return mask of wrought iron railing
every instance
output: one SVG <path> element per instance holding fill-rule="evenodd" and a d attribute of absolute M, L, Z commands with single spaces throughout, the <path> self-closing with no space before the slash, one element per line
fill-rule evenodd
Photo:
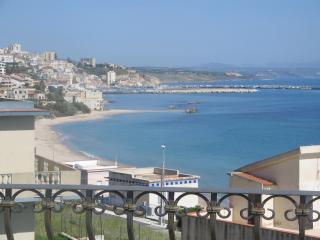
<path fill-rule="evenodd" d="M 277 213 L 272 209 L 266 209 L 267 203 L 273 199 L 280 198 L 288 201 L 287 209 L 284 212 L 284 217 L 289 221 L 298 221 L 299 231 L 299 240 L 305 239 L 305 231 L 308 222 L 315 222 L 320 220 L 320 212 L 313 208 L 314 203 L 320 199 L 320 192 L 306 191 L 247 190 L 229 189 L 205 189 L 183 188 L 162 188 L 115 186 L 75 185 L 38 185 L 16 184 L 0 184 L 0 209 L 3 213 L 4 219 L 4 228 L 8 240 L 14 239 L 11 217 L 11 213 L 23 211 L 23 204 L 17 200 L 23 198 L 29 192 L 37 196 L 39 200 L 37 204 L 34 204 L 34 212 L 40 213 L 44 213 L 44 225 L 48 239 L 54 239 L 54 234 L 51 222 L 51 214 L 54 212 L 59 212 L 63 211 L 65 204 L 61 199 L 62 195 L 68 193 L 76 195 L 78 200 L 72 202 L 72 210 L 76 213 L 85 213 L 87 234 L 89 239 L 94 239 L 95 235 L 92 223 L 93 214 L 103 214 L 106 210 L 111 210 L 118 215 L 126 215 L 127 229 L 128 240 L 133 240 L 134 236 L 133 221 L 135 216 L 145 216 L 145 209 L 138 202 L 146 195 L 151 194 L 155 194 L 163 200 L 163 209 L 156 207 L 154 211 L 157 216 L 162 217 L 166 216 L 166 222 L 170 240 L 175 240 L 176 226 L 175 220 L 179 217 L 185 216 L 187 212 L 185 208 L 179 206 L 179 201 L 189 195 L 194 195 L 205 201 L 205 206 L 195 208 L 198 217 L 208 218 L 210 231 L 210 238 L 215 240 L 217 235 L 216 229 L 217 217 L 224 219 L 230 217 L 231 211 L 225 201 L 235 196 L 243 199 L 248 203 L 248 207 L 242 209 L 239 213 L 242 218 L 251 222 L 253 226 L 252 235 L 252 239 L 258 240 L 262 239 L 261 232 L 261 220 L 265 219 L 269 220 L 274 219 Z M 120 205 L 111 205 L 103 202 L 100 197 L 105 194 L 115 194 L 124 202 Z"/>

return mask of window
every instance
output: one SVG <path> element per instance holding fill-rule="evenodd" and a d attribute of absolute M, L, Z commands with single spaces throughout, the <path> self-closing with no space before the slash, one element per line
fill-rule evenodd
<path fill-rule="evenodd" d="M 195 183 L 198 181 L 196 180 L 192 181 Z"/>
<path fill-rule="evenodd" d="M 173 182 L 170 182 L 170 185 L 173 185 Z"/>

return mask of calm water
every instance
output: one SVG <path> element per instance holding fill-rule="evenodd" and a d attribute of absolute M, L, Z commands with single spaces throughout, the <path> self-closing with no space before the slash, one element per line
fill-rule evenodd
<path fill-rule="evenodd" d="M 200 184 L 205 187 L 215 186 L 220 187 L 227 186 L 228 181 L 227 172 L 244 165 L 302 145 L 320 144 L 320 91 L 267 90 L 252 94 L 189 95 L 109 95 L 108 99 L 115 101 L 108 108 L 137 109 L 167 109 L 169 105 L 175 105 L 182 110 L 196 104 L 199 111 L 195 114 L 187 114 L 183 112 L 140 113 L 116 116 L 110 119 L 57 126 L 57 130 L 63 133 L 68 144 L 79 150 L 91 153 L 97 156 L 112 159 L 116 158 L 121 162 L 138 166 L 161 166 L 161 152 L 160 145 L 164 143 L 167 147 L 167 167 L 179 169 L 183 172 L 193 173 L 201 176 Z"/>

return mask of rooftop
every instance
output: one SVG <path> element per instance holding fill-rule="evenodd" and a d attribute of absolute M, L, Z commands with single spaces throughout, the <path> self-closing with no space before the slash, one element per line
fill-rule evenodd
<path fill-rule="evenodd" d="M 312 145 L 308 146 L 301 146 L 297 148 L 284 153 L 279 154 L 269 158 L 258 161 L 252 163 L 239 168 L 234 171 L 236 172 L 249 172 L 258 169 L 262 168 L 279 163 L 285 161 L 299 158 L 299 159 L 320 158 L 320 145 Z"/>
<path fill-rule="evenodd" d="M 258 183 L 264 186 L 272 186 L 276 184 L 272 182 L 263 178 L 252 175 L 247 173 L 241 172 L 233 172 L 229 174 L 234 175 L 235 175 L 244 179 L 254 182 Z"/>
<path fill-rule="evenodd" d="M 27 101 L 18 101 L 7 99 L 0 98 L 0 116 L 48 116 L 50 112 L 39 109 L 35 109 L 34 106 L 33 102 Z"/>
<path fill-rule="evenodd" d="M 130 175 L 131 175 L 131 178 L 141 180 L 152 182 L 157 182 L 161 180 L 162 172 L 162 168 L 157 168 L 150 167 L 146 168 L 122 168 L 111 170 L 110 171 L 110 172 L 123 174 Z M 164 176 L 165 180 L 175 180 L 194 179 L 198 179 L 201 177 L 194 175 L 181 173 L 177 170 L 169 169 L 165 169 L 165 173 Z"/>

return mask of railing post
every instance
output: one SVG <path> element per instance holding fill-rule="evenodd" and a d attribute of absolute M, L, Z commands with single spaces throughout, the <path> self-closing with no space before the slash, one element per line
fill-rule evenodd
<path fill-rule="evenodd" d="M 51 240 L 53 240 L 54 236 L 51 223 L 51 206 L 48 206 L 48 204 L 52 202 L 52 198 L 51 200 L 52 194 L 52 190 L 50 189 L 46 189 L 45 194 L 45 201 L 46 207 L 44 211 L 45 227 L 48 239 Z"/>
<path fill-rule="evenodd" d="M 210 217 L 210 227 L 209 225 L 210 231 L 210 239 L 212 240 L 216 240 L 216 223 L 217 213 L 213 211 L 211 211 L 209 215 Z M 212 208 L 216 206 L 217 204 L 217 193 L 211 193 L 210 206 Z"/>
<path fill-rule="evenodd" d="M 11 206 L 9 206 L 10 204 L 4 208 L 4 226 L 6 235 L 8 240 L 14 240 L 14 238 L 11 223 Z M 5 201 L 8 203 L 9 203 L 13 200 L 11 200 L 12 194 L 12 189 L 6 189 L 5 192 Z"/>
<path fill-rule="evenodd" d="M 87 207 L 85 208 L 86 218 L 86 227 L 87 233 L 89 240 L 94 240 L 95 238 L 95 237 L 92 224 L 92 213 L 93 209 L 89 207 Z M 91 190 L 86 190 L 86 201 L 85 205 L 87 206 L 89 204 L 90 206 L 93 202 L 93 191 Z"/>
<path fill-rule="evenodd" d="M 133 203 L 133 191 L 128 191 L 127 194 L 126 206 L 127 222 L 127 227 L 128 239 L 130 240 L 134 240 L 134 236 L 133 221 L 133 217 L 134 209 L 132 209 Z"/>
<path fill-rule="evenodd" d="M 254 239 L 257 240 L 261 240 L 261 215 L 265 214 L 264 213 L 264 209 L 262 208 L 261 201 L 261 195 L 259 194 L 254 194 L 253 197 L 254 206 L 255 207 L 251 208 L 251 216 L 253 216 L 254 232 Z"/>
<path fill-rule="evenodd" d="M 299 233 L 299 240 L 304 240 L 305 238 L 305 232 L 306 222 L 306 218 L 302 212 L 298 217 Z M 300 200 L 299 209 L 301 209 L 303 211 L 304 208 L 305 210 L 306 200 L 306 196 L 300 196 Z"/>
<path fill-rule="evenodd" d="M 168 223 L 169 239 L 171 240 L 175 240 L 175 224 L 174 220 L 175 216 L 175 212 L 173 211 L 169 211 L 168 214 Z M 174 201 L 175 203 L 174 196 L 174 192 L 169 192 L 168 194 L 168 198 L 169 206 L 174 206 Z"/>

